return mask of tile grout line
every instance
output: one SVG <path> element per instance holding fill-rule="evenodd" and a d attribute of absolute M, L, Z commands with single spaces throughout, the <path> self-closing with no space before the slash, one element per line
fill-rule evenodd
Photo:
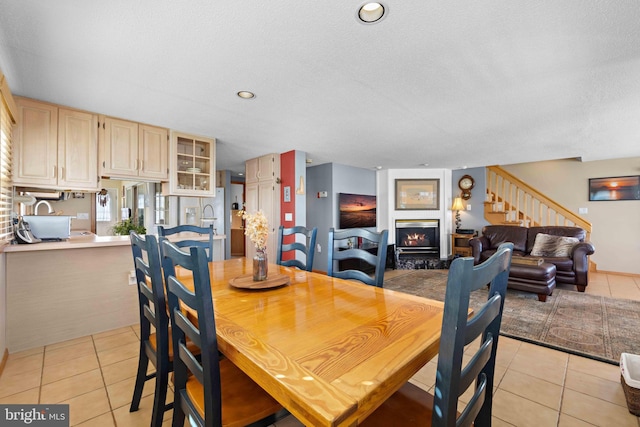
<path fill-rule="evenodd" d="M 570 357 L 567 357 L 565 365 L 565 368 L 563 377 L 562 386 L 558 411 L 558 414 L 556 422 L 556 426 L 560 426 L 560 420 L 562 412 L 566 387 L 567 376 L 569 369 Z"/>
<path fill-rule="evenodd" d="M 45 358 L 46 356 L 47 346 L 43 346 L 42 364 L 41 369 L 40 380 L 38 388 L 38 403 L 41 404 L 42 389 L 44 376 Z"/>

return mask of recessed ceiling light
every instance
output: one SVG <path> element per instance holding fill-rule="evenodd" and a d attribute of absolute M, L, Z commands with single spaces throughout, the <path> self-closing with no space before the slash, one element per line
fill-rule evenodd
<path fill-rule="evenodd" d="M 255 94 L 249 91 L 240 91 L 236 94 L 240 97 L 244 99 L 251 99 L 255 97 Z"/>
<path fill-rule="evenodd" d="M 237 174 L 240 176 L 244 176 L 244 173 L 240 172 Z"/>
<path fill-rule="evenodd" d="M 376 166 L 375 169 L 380 170 L 384 167 L 381 166 Z"/>
<path fill-rule="evenodd" d="M 365 23 L 372 23 L 377 22 L 382 19 L 385 14 L 385 7 L 380 3 L 374 2 L 364 4 L 358 11 L 358 16 L 361 21 Z"/>

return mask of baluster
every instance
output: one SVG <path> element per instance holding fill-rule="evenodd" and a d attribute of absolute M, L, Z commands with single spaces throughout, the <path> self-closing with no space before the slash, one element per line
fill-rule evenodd
<path fill-rule="evenodd" d="M 517 186 L 516 189 L 516 220 L 519 221 L 520 219 L 520 191 L 521 191 Z"/>
<path fill-rule="evenodd" d="M 541 202 L 539 200 L 538 203 L 538 219 L 539 225 L 544 225 L 542 224 L 543 220 L 543 206 Z"/>

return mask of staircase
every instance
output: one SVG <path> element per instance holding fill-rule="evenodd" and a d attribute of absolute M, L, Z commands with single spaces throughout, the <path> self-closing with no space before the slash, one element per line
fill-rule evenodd
<path fill-rule="evenodd" d="M 583 228 L 587 234 L 587 240 L 589 240 L 592 229 L 591 223 L 559 204 L 555 202 L 498 166 L 488 166 L 487 171 L 487 193 L 484 205 L 485 219 L 492 224 L 503 224 L 528 227 L 535 226 L 575 226 Z"/>

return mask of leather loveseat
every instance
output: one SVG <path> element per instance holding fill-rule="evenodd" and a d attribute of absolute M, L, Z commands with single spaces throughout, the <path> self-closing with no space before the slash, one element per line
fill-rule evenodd
<path fill-rule="evenodd" d="M 577 227 L 555 226 L 533 227 L 528 228 L 516 226 L 500 225 L 490 225 L 483 228 L 481 236 L 470 240 L 474 260 L 476 264 L 483 262 L 496 252 L 499 245 L 505 242 L 512 242 L 514 246 L 513 258 L 520 257 L 531 258 L 527 261 L 543 258 L 543 263 L 537 266 L 533 263 L 528 266 L 513 262 L 509 281 L 509 287 L 538 293 L 540 301 L 544 301 L 547 295 L 551 295 L 556 283 L 563 283 L 577 286 L 577 291 L 584 292 L 588 282 L 588 256 L 594 253 L 594 246 L 586 240 L 586 233 L 584 229 Z M 542 234 L 537 245 L 536 240 L 538 234 Z M 545 247 L 541 246 L 542 243 L 550 243 Z M 558 241 L 558 247 L 553 246 Z"/>

